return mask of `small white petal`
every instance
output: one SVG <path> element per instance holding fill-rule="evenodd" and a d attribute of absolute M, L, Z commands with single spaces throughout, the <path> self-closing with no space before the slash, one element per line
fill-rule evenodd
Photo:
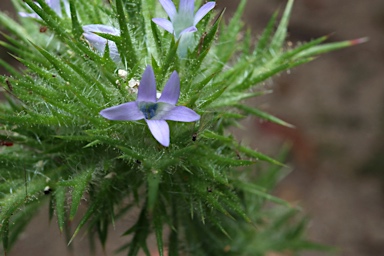
<path fill-rule="evenodd" d="M 126 79 L 128 75 L 128 72 L 126 70 L 120 69 L 118 71 L 118 76 L 121 78 Z"/>

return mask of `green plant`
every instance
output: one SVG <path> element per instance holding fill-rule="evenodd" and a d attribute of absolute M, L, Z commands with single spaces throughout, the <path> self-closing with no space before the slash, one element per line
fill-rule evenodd
<path fill-rule="evenodd" d="M 0 24 L 10 32 L 4 35 L 8 42 L 1 42 L 25 68 L 19 70 L 0 59 L 0 64 L 8 70 L 11 76 L 0 76 L 0 82 L 8 101 L 0 104 L 0 161 L 1 193 L 0 230 L 4 251 L 8 251 L 30 219 L 41 205 L 50 202 L 50 218 L 56 218 L 60 231 L 66 231 L 66 222 L 74 219 L 82 199 L 87 198 L 87 210 L 71 237 L 69 244 L 82 227 L 96 231 L 101 244 L 106 244 L 109 225 L 135 207 L 141 209 L 136 223 L 124 233 L 134 235 L 121 250 L 127 250 L 129 255 L 136 255 L 140 249 L 150 256 L 146 240 L 150 233 L 155 232 L 159 254 L 164 256 L 164 247 L 168 248 L 169 255 L 187 254 L 196 255 L 264 255 L 270 251 L 296 251 L 324 248 L 307 241 L 303 235 L 305 224 L 297 215 L 297 210 L 269 193 L 281 175 L 281 162 L 239 143 L 226 129 L 249 115 L 290 127 L 286 122 L 242 103 L 246 99 L 261 96 L 268 92 L 262 82 L 279 73 L 310 61 L 317 55 L 361 42 L 357 40 L 323 44 L 325 36 L 291 49 L 284 46 L 293 0 L 289 0 L 276 29 L 278 15 L 277 11 L 255 44 L 250 30 L 245 31 L 241 16 L 247 1 L 241 0 L 235 14 L 227 24 L 223 19 L 223 12 L 211 12 L 197 24 L 197 32 L 190 37 L 186 51 L 179 53 L 179 38 L 161 30 L 152 22 L 152 18 L 164 15 L 157 0 L 117 0 L 107 4 L 102 1 L 77 0 L 63 1 L 59 12 L 42 0 L 24 1 L 13 0 L 16 8 L 24 11 L 28 5 L 41 19 L 21 18 L 19 23 L 0 12 Z M 163 147 L 153 138 L 144 121 L 126 122 L 108 121 L 99 115 L 100 110 L 137 99 L 135 93 L 129 90 L 129 79 L 140 80 L 144 69 L 148 65 L 152 66 L 159 90 L 163 89 L 172 72 L 177 71 L 180 77 L 181 90 L 178 104 L 194 110 L 202 117 L 195 123 L 169 122 L 171 142 L 169 147 Z M 119 33 L 93 33 L 108 42 L 101 51 L 84 38 L 83 25 L 103 24 L 118 28 Z M 264 208 L 266 200 L 282 205 L 269 208 Z M 260 162 L 268 162 L 272 167 L 262 168 Z M 169 230 L 169 237 L 163 237 L 164 228 Z M 196 1 L 199 7 L 202 1 Z"/>

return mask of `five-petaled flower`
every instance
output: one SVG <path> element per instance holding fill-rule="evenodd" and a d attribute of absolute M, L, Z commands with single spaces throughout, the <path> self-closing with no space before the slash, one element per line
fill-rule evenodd
<path fill-rule="evenodd" d="M 116 36 L 120 36 L 120 30 L 110 26 L 98 24 L 89 24 L 91 25 L 86 25 L 82 27 L 84 32 L 83 34 L 84 38 L 88 41 L 90 45 L 98 51 L 101 55 L 104 54 L 105 49 L 107 42 L 108 44 L 110 57 L 115 63 L 119 63 L 121 60 L 117 47 L 115 42 L 106 39 L 94 33 L 99 33 L 110 34 Z"/>
<path fill-rule="evenodd" d="M 111 120 L 128 121 L 145 120 L 152 134 L 159 143 L 166 147 L 169 147 L 170 137 L 169 127 L 166 120 L 186 122 L 193 122 L 199 120 L 200 116 L 195 111 L 183 106 L 175 106 L 179 98 L 180 92 L 180 80 L 176 71 L 174 71 L 165 86 L 159 99 L 156 98 L 156 84 L 154 72 L 151 66 L 147 66 L 143 74 L 140 84 L 136 101 L 125 103 L 102 110 L 100 113 L 104 118 Z"/>
<path fill-rule="evenodd" d="M 46 0 L 46 4 L 59 16 L 62 17 L 61 1 L 63 2 L 65 8 L 65 12 L 69 17 L 70 13 L 70 9 L 68 0 Z M 35 13 L 32 13 L 21 12 L 17 13 L 22 17 L 27 17 L 39 19 L 41 18 Z M 37 5 L 39 5 L 38 2 Z"/>
<path fill-rule="evenodd" d="M 180 0 L 178 12 L 174 4 L 171 0 L 159 0 L 159 1 L 168 15 L 171 21 L 163 18 L 153 18 L 152 20 L 158 25 L 169 32 L 174 34 L 175 38 L 179 39 L 183 34 L 191 32 L 197 32 L 196 24 L 211 10 L 215 7 L 215 2 L 209 2 L 205 4 L 194 14 L 194 0 Z"/>

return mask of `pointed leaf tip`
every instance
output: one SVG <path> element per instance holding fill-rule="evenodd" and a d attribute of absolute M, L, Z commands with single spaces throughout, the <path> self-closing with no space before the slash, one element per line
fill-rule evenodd
<path fill-rule="evenodd" d="M 359 44 L 365 43 L 369 41 L 369 38 L 367 37 L 364 37 L 355 39 L 349 41 L 351 46 Z"/>

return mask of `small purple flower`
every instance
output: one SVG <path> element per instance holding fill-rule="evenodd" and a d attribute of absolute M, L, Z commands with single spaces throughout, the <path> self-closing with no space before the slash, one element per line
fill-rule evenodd
<path fill-rule="evenodd" d="M 84 38 L 88 41 L 90 45 L 98 51 L 101 55 L 104 53 L 106 45 L 108 42 L 109 51 L 111 59 L 116 63 L 120 63 L 121 59 L 115 42 L 111 41 L 109 41 L 106 39 L 94 33 L 102 33 L 109 34 L 117 36 L 120 36 L 120 30 L 110 26 L 98 24 L 92 24 L 90 25 L 86 25 L 82 27 L 84 32 L 83 34 Z"/>
<path fill-rule="evenodd" d="M 151 66 L 147 66 L 143 74 L 138 91 L 137 100 L 108 108 L 101 111 L 100 114 L 105 118 L 110 120 L 127 121 L 133 121 L 145 119 L 152 134 L 159 143 L 168 148 L 170 141 L 170 133 L 168 124 L 165 120 L 188 122 L 193 122 L 199 120 L 200 116 L 195 111 L 183 106 L 175 106 L 179 98 L 180 92 L 180 80 L 176 71 L 173 72 L 170 78 L 167 82 L 159 99 L 156 99 L 156 84 L 154 72 Z"/>
<path fill-rule="evenodd" d="M 174 35 L 176 39 L 179 39 L 184 33 L 195 32 L 197 31 L 196 25 L 207 13 L 215 7 L 215 2 L 209 2 L 205 4 L 194 14 L 194 0 L 180 0 L 178 13 L 174 4 L 171 0 L 159 0 L 159 1 L 168 15 L 171 21 L 163 18 L 153 18 L 152 21 Z"/>
<path fill-rule="evenodd" d="M 62 17 L 61 2 L 62 1 L 64 5 L 65 9 L 65 11 L 69 17 L 70 13 L 70 8 L 68 0 L 45 0 L 46 4 L 59 16 Z M 41 18 L 35 13 L 32 13 L 21 12 L 17 13 L 22 17 L 27 17 L 39 19 Z M 36 4 L 40 6 L 37 2 Z"/>

